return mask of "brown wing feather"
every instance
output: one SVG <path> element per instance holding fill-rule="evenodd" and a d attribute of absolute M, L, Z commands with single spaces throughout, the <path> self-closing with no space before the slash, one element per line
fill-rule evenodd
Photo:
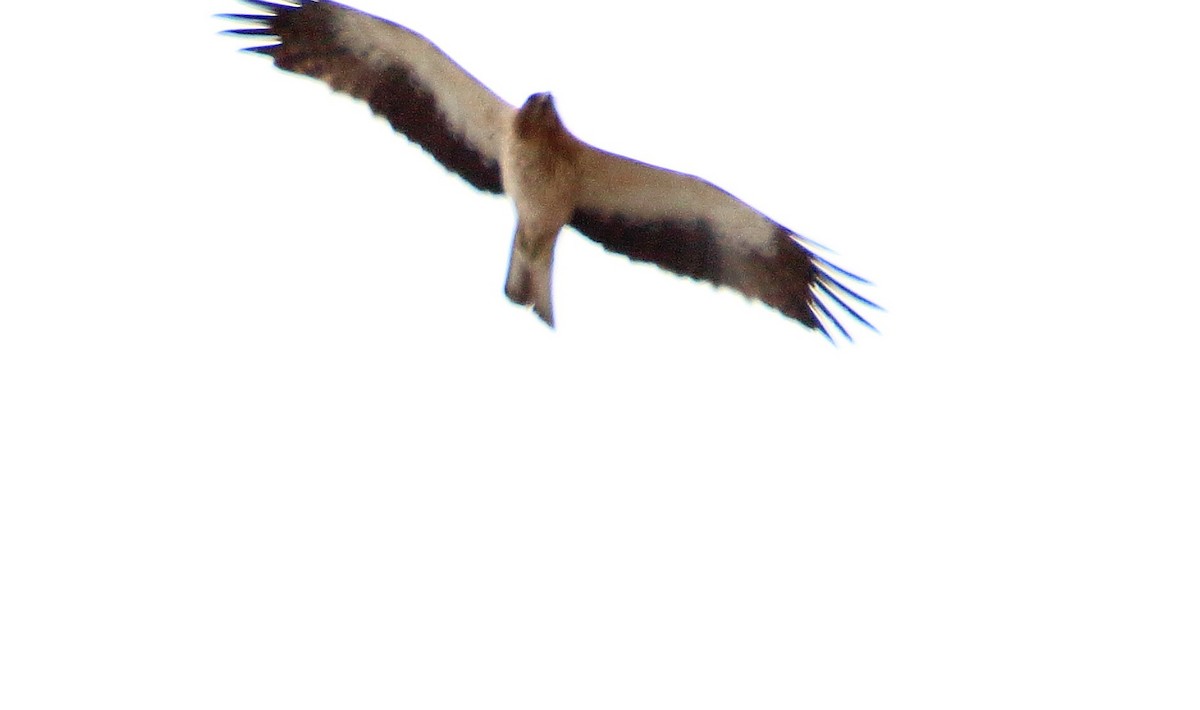
<path fill-rule="evenodd" d="M 503 193 L 499 165 L 500 133 L 512 107 L 493 94 L 425 38 L 401 26 L 328 0 L 300 0 L 296 6 L 252 0 L 243 0 L 265 11 L 262 15 L 228 14 L 221 17 L 264 25 L 260 27 L 230 30 L 226 34 L 276 37 L 277 43 L 245 50 L 270 55 L 279 68 L 324 80 L 334 89 L 364 100 L 396 129 L 433 155 L 438 161 L 480 190 Z"/>
<path fill-rule="evenodd" d="M 636 260 L 650 262 L 674 273 L 735 289 L 749 297 L 763 302 L 787 316 L 830 337 L 826 323 L 849 339 L 850 335 L 831 310 L 830 303 L 870 329 L 874 327 L 849 304 L 855 302 L 877 308 L 875 304 L 846 287 L 834 274 L 858 281 L 864 280 L 827 262 L 804 245 L 790 232 L 728 193 L 699 178 L 652 166 L 586 146 L 580 162 L 583 172 L 581 195 L 570 225 L 605 248 Z"/>

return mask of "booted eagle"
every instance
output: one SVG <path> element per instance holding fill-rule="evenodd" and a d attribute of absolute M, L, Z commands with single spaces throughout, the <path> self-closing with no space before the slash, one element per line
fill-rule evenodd
<path fill-rule="evenodd" d="M 336 90 L 366 101 L 377 114 L 477 189 L 510 196 L 518 214 L 505 289 L 508 299 L 529 307 L 551 327 L 554 322 L 551 300 L 551 268 L 557 235 L 566 224 L 605 247 L 635 260 L 652 262 L 673 273 L 733 288 L 830 337 L 829 325 L 850 337 L 831 309 L 831 303 L 867 327 L 872 327 L 847 301 L 877 307 L 833 277 L 864 281 L 813 253 L 797 235 L 720 188 L 700 178 L 660 168 L 598 149 L 576 138 L 563 126 L 550 93 L 532 94 L 519 109 L 499 98 L 427 39 L 409 29 L 328 0 L 296 0 L 296 5 L 244 0 L 264 14 L 227 14 L 219 16 L 253 25 L 224 33 L 270 37 L 272 43 L 243 50 L 270 56 L 279 68 L 320 79 Z"/>

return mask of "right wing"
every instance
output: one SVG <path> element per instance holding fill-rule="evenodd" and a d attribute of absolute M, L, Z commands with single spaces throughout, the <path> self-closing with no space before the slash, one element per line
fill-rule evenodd
<path fill-rule="evenodd" d="M 827 323 L 848 339 L 851 335 L 839 320 L 833 306 L 868 328 L 875 329 L 856 309 L 856 305 L 879 307 L 846 286 L 838 277 L 865 283 L 863 279 L 836 266 L 814 253 L 801 238 L 729 193 L 700 178 L 653 166 L 583 144 L 579 157 L 581 179 L 580 192 L 571 226 L 608 249 L 635 260 L 650 262 L 677 274 L 735 289 L 747 297 L 758 300 L 832 339 Z"/>

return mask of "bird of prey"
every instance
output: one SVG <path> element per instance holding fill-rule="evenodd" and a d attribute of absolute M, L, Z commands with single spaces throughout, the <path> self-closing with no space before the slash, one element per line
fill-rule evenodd
<path fill-rule="evenodd" d="M 507 194 L 515 203 L 517 222 L 505 288 L 508 299 L 529 307 L 552 328 L 551 270 L 559 230 L 568 225 L 610 250 L 635 260 L 651 262 L 674 273 L 735 289 L 830 337 L 830 325 L 848 339 L 850 335 L 831 310 L 831 303 L 867 327 L 872 327 L 849 303 L 877 307 L 834 277 L 866 282 L 812 252 L 814 245 L 708 181 L 607 152 L 579 140 L 564 127 L 550 93 L 534 93 L 519 108 L 505 102 L 424 37 L 404 27 L 329 0 L 293 0 L 293 4 L 245 0 L 262 14 L 225 14 L 220 17 L 250 24 L 224 33 L 268 37 L 270 43 L 243 49 L 270 56 L 279 68 L 323 80 L 333 89 L 366 101 L 373 111 L 480 191 Z"/>

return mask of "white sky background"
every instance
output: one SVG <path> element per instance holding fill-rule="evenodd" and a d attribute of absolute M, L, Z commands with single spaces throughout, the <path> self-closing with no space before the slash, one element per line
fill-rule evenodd
<path fill-rule="evenodd" d="M 614 256 L 568 230 L 559 244 L 555 275 L 556 333 L 502 296 L 514 214 L 506 200 L 477 194 L 356 103 L 238 51 L 210 13 L 246 11 L 233 0 L 27 5 L 7 14 L 5 127 L 0 144 L 0 664 L 0 706 L 8 708 L 939 708 L 1188 707 L 1200 704 L 1200 551 L 1194 267 L 1200 230 L 1200 7 L 1193 3 L 736 3 L 417 3 L 377 0 L 359 6 L 423 32 L 511 103 L 549 88 L 571 130 L 595 145 L 709 178 L 783 223 L 837 250 L 835 262 L 873 280 L 879 330 L 838 348 L 764 307 Z"/>

